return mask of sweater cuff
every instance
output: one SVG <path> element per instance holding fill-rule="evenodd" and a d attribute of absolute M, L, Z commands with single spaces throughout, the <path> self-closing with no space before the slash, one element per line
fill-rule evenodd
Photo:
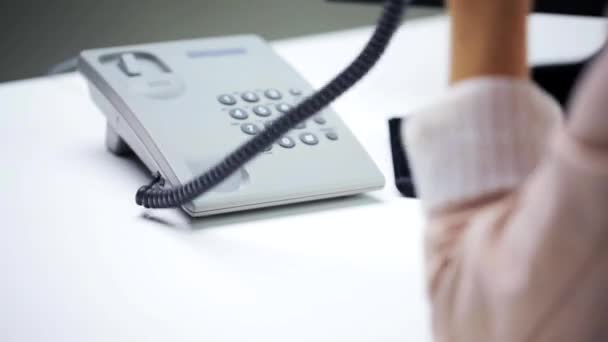
<path fill-rule="evenodd" d="M 402 128 L 403 140 L 406 144 L 416 187 L 426 211 L 438 209 L 516 187 L 529 175 L 538 163 L 549 142 L 549 134 L 562 123 L 562 111 L 558 103 L 531 82 L 502 78 L 479 78 L 458 83 L 434 105 L 417 112 L 406 121 L 406 127 Z"/>

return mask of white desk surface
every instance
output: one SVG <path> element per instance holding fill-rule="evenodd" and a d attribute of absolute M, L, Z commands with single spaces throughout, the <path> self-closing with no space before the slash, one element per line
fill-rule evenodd
<path fill-rule="evenodd" d="M 87 96 L 84 82 L 77 74 L 13 82 L 0 85 L 0 153 L 3 159 L 0 178 L 0 340 L 5 341 L 346 341 L 430 341 L 429 310 L 425 297 L 422 238 L 423 221 L 417 201 L 400 198 L 393 185 L 386 119 L 392 113 L 405 113 L 432 100 L 446 87 L 448 27 L 445 16 L 408 23 L 402 28 L 381 65 L 360 85 L 336 104 L 337 109 L 380 166 L 388 181 L 385 189 L 365 196 L 206 218 L 191 221 L 177 211 L 147 212 L 134 205 L 134 191 L 149 178 L 133 161 L 115 157 L 104 150 L 104 119 Z M 319 86 L 355 55 L 370 34 L 370 27 L 277 42 L 274 47 L 315 85 Z M 604 41 L 604 20 L 542 16 L 532 17 L 531 58 L 535 61 L 574 60 L 594 52 Z M 143 216 L 169 217 L 165 224 Z"/>

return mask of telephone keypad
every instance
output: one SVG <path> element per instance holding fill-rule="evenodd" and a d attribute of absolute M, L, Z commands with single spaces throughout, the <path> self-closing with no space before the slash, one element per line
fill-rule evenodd
<path fill-rule="evenodd" d="M 264 99 L 278 101 L 284 98 L 283 94 L 289 94 L 293 96 L 299 96 L 303 94 L 301 90 L 293 88 L 285 91 L 284 93 L 276 89 L 271 88 L 264 90 L 237 92 L 232 93 L 233 95 L 226 94 L 218 96 L 218 99 L 221 104 L 228 106 L 233 106 L 238 104 L 240 99 L 247 103 L 241 102 L 241 108 L 233 108 L 228 111 L 231 118 L 238 120 L 246 120 L 251 118 L 251 113 L 255 114 L 258 118 L 269 118 L 265 121 L 247 122 L 240 124 L 240 130 L 247 135 L 253 136 L 260 133 L 263 125 L 264 128 L 269 128 L 273 121 L 273 114 L 283 115 L 290 111 L 294 107 L 286 102 L 263 102 Z M 307 130 L 300 133 L 295 139 L 289 136 L 285 136 L 278 140 L 277 144 L 286 149 L 291 149 L 296 147 L 296 140 L 300 140 L 304 145 L 313 146 L 317 145 L 321 142 L 319 138 L 323 136 L 330 141 L 335 141 L 339 139 L 338 134 L 332 131 L 328 132 L 324 129 L 317 134 L 305 129 L 309 126 L 312 130 L 313 127 L 305 122 L 302 122 L 294 127 L 294 129 L 301 130 Z M 318 125 L 327 125 L 327 120 L 321 115 L 316 115 L 310 120 Z M 248 103 L 253 103 L 263 101 L 255 105 L 248 105 Z M 265 150 L 267 152 L 272 149 L 272 145 Z"/>

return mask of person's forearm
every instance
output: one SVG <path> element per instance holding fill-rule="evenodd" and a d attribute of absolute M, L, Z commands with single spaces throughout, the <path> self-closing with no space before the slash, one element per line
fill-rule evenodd
<path fill-rule="evenodd" d="M 451 77 L 452 83 L 471 78 L 485 76 L 502 76 L 523 79 L 529 78 L 529 70 L 527 59 L 526 18 L 530 8 L 530 0 L 511 0 L 507 1 L 485 0 L 449 0 L 449 6 L 452 17 Z"/>

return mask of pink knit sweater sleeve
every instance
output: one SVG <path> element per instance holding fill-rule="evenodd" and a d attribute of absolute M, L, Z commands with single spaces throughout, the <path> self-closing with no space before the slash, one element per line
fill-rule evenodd
<path fill-rule="evenodd" d="M 416 113 L 404 128 L 415 180 L 429 219 L 426 244 L 429 293 L 433 311 L 433 328 L 437 341 L 487 342 L 550 341 L 608 341 L 608 66 L 599 65 L 580 90 L 571 110 L 572 118 L 565 124 L 558 104 L 532 83 L 499 78 L 469 80 L 454 86 L 436 105 Z"/>

